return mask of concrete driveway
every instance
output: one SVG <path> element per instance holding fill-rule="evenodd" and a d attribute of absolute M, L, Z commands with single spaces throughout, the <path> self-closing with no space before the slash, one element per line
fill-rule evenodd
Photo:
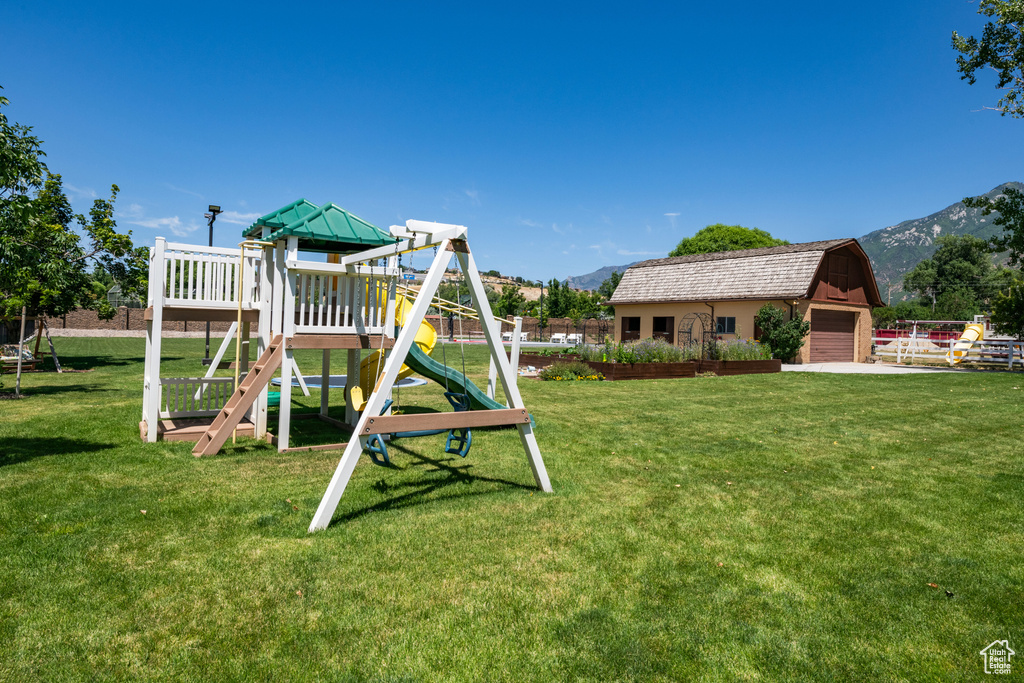
<path fill-rule="evenodd" d="M 782 364 L 782 372 L 815 372 L 845 374 L 920 374 L 952 372 L 969 372 L 973 370 L 936 367 L 910 366 L 898 364 L 836 362 L 832 363 L 817 363 L 793 365 L 789 364 Z"/>

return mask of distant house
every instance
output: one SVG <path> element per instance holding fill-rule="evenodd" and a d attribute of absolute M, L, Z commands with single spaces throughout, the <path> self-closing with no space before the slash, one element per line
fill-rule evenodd
<path fill-rule="evenodd" d="M 684 343 L 692 333 L 694 319 L 711 321 L 717 336 L 723 339 L 757 337 L 754 320 L 757 311 L 767 302 L 785 310 L 789 319 L 797 317 L 811 321 L 811 333 L 796 359 L 797 363 L 845 361 L 864 362 L 871 349 L 871 308 L 883 305 L 868 257 L 855 239 L 840 239 L 790 245 L 649 260 L 629 267 L 610 301 L 616 311 L 616 327 L 622 340 L 661 337 L 674 344 Z"/>

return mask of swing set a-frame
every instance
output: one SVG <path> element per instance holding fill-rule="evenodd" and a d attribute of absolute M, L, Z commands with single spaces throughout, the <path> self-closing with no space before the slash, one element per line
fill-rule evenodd
<path fill-rule="evenodd" d="M 348 351 L 345 422 L 327 417 L 328 383 L 323 383 L 320 418 L 352 432 L 348 442 L 318 447 L 344 450 L 308 531 L 327 528 L 361 454 L 365 451 L 374 459 L 387 435 L 450 431 L 446 450 L 465 455 L 471 428 L 512 426 L 517 429 L 537 486 L 546 493 L 552 490 L 527 411 L 473 257 L 464 226 L 410 220 L 386 233 L 330 203 L 320 208 L 302 199 L 259 220 L 245 232 L 248 239 L 235 250 L 166 243 L 161 237 L 151 254 L 144 409 L 140 429 L 149 442 L 169 437 L 175 427 L 162 426 L 174 418 L 216 414 L 211 424 L 183 429 L 199 439 L 192 452 L 198 456 L 216 454 L 238 431 L 273 440 L 282 452 L 298 450 L 289 448 L 293 375 L 306 390 L 293 356 L 297 349 L 317 349 L 323 352 L 324 381 L 328 378 L 331 349 Z M 430 360 L 417 346 L 417 335 L 453 255 L 459 264 L 490 353 L 492 371 L 503 387 L 508 407 L 487 399 L 463 374 Z M 227 336 L 204 379 L 160 378 L 162 320 L 232 320 L 231 332 L 236 335 L 236 380 L 213 375 L 229 342 Z M 447 385 L 450 378 L 457 390 L 446 387 L 454 412 L 388 415 L 392 391 L 405 364 Z M 396 296 L 401 256 L 433 248 L 434 258 L 413 301 Z M 360 376 L 360 352 L 365 348 L 381 353 L 368 394 L 362 396 L 354 379 Z M 266 426 L 270 381 L 279 368 L 281 388 L 277 435 L 271 437 Z M 250 370 L 245 359 L 251 324 L 257 324 L 258 359 Z M 300 249 L 340 254 L 332 263 L 299 260 Z"/>

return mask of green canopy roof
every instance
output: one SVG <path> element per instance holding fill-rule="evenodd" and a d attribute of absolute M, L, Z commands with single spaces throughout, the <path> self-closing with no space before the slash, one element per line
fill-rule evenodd
<path fill-rule="evenodd" d="M 319 209 L 319 207 L 303 198 L 289 204 L 282 208 L 259 218 L 248 228 L 243 232 L 243 236 L 259 238 L 264 227 L 274 230 L 282 228 L 305 217 Z"/>
<path fill-rule="evenodd" d="M 276 241 L 291 236 L 299 237 L 299 248 L 308 251 L 333 252 L 353 252 L 396 243 L 397 239 L 373 225 L 353 215 L 332 203 L 329 203 L 288 224 L 273 231 L 267 240 Z"/>
<path fill-rule="evenodd" d="M 299 248 L 306 251 L 315 251 L 336 253 L 360 251 L 378 246 L 393 244 L 397 241 L 386 232 L 331 203 L 319 207 L 305 199 L 300 199 L 260 218 L 242 233 L 247 237 L 260 238 L 263 228 L 270 228 L 271 234 L 265 239 L 275 241 L 291 236 L 299 237 Z"/>

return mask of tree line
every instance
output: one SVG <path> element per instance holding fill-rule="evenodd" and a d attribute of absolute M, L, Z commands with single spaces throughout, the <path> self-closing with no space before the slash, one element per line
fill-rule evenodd
<path fill-rule="evenodd" d="M 939 248 L 932 258 L 922 261 L 904 277 L 903 284 L 916 298 L 876 312 L 876 324 L 885 324 L 897 318 L 967 320 L 980 313 L 989 313 L 997 332 L 1024 339 L 1024 281 L 1020 269 L 1024 253 L 1024 192 L 1008 187 L 1004 193 L 992 199 L 982 196 L 964 198 L 963 203 L 970 208 L 980 208 L 985 216 L 994 215 L 993 223 L 1003 231 L 988 241 L 972 236 L 946 236 L 938 239 Z M 979 0 L 977 12 L 988 18 L 980 37 L 952 34 L 952 46 L 958 54 L 956 62 L 962 80 L 974 85 L 980 73 L 994 73 L 1000 96 L 995 107 L 984 107 L 1013 118 L 1024 118 L 1024 4 L 1017 0 Z M 992 254 L 1004 255 L 1008 266 L 995 266 L 992 262 Z"/>

